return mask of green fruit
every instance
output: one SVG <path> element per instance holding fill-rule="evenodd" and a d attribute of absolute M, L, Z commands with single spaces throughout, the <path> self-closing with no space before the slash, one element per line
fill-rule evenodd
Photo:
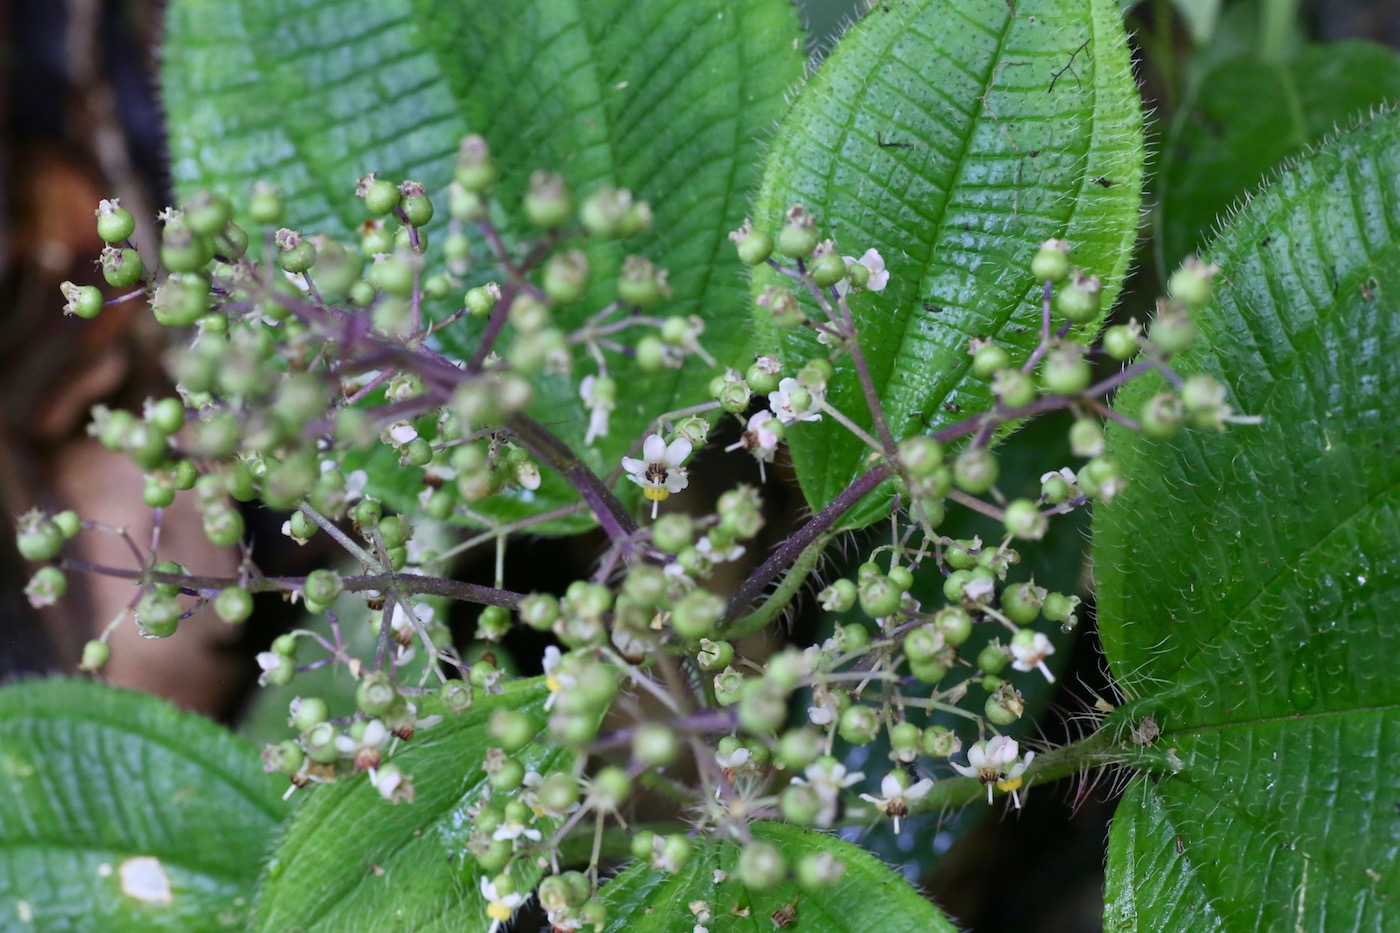
<path fill-rule="evenodd" d="M 366 210 L 371 216 L 380 217 L 388 214 L 400 205 L 401 197 L 399 187 L 387 180 L 369 176 L 361 181 L 359 193 L 364 201 Z"/>
<path fill-rule="evenodd" d="M 133 214 L 120 206 L 116 199 L 104 200 L 99 202 L 99 209 L 95 212 L 97 219 L 97 233 L 104 242 L 111 244 L 126 242 L 134 233 L 136 224 Z"/>

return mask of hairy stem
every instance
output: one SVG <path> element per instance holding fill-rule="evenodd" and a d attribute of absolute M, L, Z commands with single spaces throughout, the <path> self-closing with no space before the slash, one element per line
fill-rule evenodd
<path fill-rule="evenodd" d="M 795 532 L 761 565 L 737 589 L 729 604 L 727 618 L 732 619 L 760 597 L 767 586 L 785 570 L 795 565 L 802 554 L 818 537 L 832 530 L 839 519 L 869 493 L 894 474 L 892 466 L 887 461 L 874 467 L 854 481 L 813 518 Z"/>

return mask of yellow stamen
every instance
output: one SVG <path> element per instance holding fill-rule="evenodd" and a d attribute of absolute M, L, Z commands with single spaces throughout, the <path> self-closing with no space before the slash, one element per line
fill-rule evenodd
<path fill-rule="evenodd" d="M 560 691 L 561 687 L 561 682 L 552 674 L 546 676 L 546 683 L 547 687 L 551 693 L 556 693 Z"/>
<path fill-rule="evenodd" d="M 655 501 L 663 501 L 668 498 L 670 494 L 669 490 L 661 486 L 646 486 L 644 489 L 644 495 L 647 499 Z"/>
<path fill-rule="evenodd" d="M 996 787 L 1005 792 L 1012 792 L 1017 790 L 1023 785 L 1023 778 L 1019 776 L 1012 779 L 997 782 Z"/>
<path fill-rule="evenodd" d="M 490 918 L 501 921 L 508 921 L 511 917 L 513 912 L 509 907 L 503 904 L 493 902 L 487 905 L 487 913 Z"/>

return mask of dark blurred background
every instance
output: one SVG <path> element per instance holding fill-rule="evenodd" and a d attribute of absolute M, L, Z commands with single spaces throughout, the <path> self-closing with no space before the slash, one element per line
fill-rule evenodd
<path fill-rule="evenodd" d="M 129 582 L 71 578 L 69 598 L 44 613 L 30 609 L 22 593 L 28 570 L 14 552 L 11 517 L 33 507 L 66 508 L 125 527 L 141 542 L 151 535 L 151 516 L 140 500 L 141 475 L 130 463 L 99 448 L 84 432 L 90 406 L 136 407 L 147 397 L 169 392 L 159 367 L 161 336 L 138 301 L 115 307 L 93 322 L 63 318 L 59 282 L 101 283 L 93 261 L 101 248 L 91 216 L 99 198 L 116 196 L 144 223 L 170 201 L 156 73 L 162 4 L 149 0 L 0 0 L 0 335 L 0 679 L 74 669 L 83 643 L 124 610 L 133 592 Z M 981 931 L 1095 931 L 1101 929 L 1102 864 L 1114 776 L 1094 786 L 1077 783 L 1035 790 L 1033 804 L 1017 814 L 989 809 L 961 822 L 949 853 L 943 841 L 922 840 L 905 868 L 968 928 Z M 177 637 L 127 650 L 118 636 L 107 679 L 158 693 L 233 725 L 249 702 L 256 668 L 250 658 L 296 616 L 275 600 L 261 605 L 255 623 L 232 634 L 222 625 L 184 625 Z M 1190 39 L 1168 3 L 1153 0 L 1131 13 L 1146 104 L 1160 127 L 1169 124 Z M 1086 626 L 1061 676 L 1051 715 L 1039 725 L 1050 743 L 1074 736 L 1072 716 L 1111 694 L 1091 624 Z M 1326 0 L 1302 6 L 1304 29 L 1319 41 L 1362 36 L 1395 47 L 1400 35 L 1400 3 Z M 207 545 L 189 506 L 176 504 L 162 517 L 162 546 L 197 573 L 229 572 L 234 558 Z M 588 569 L 598 543 L 587 537 L 570 541 L 534 541 L 512 549 L 516 567 L 551 568 L 560 586 Z M 324 557 L 313 549 L 292 549 L 278 532 L 282 517 L 254 508 L 247 513 L 262 564 L 293 574 Z M 810 27 L 814 55 L 828 48 L 862 0 L 808 0 L 800 5 Z M 1159 290 L 1152 262 L 1145 255 L 1125 294 L 1124 307 L 1140 314 Z M 797 518 L 802 504 L 793 496 L 771 503 L 770 532 L 779 537 Z M 128 557 L 117 542 L 84 544 L 89 559 L 120 564 Z M 814 615 L 795 620 L 795 638 L 815 638 L 822 622 Z M 539 657 L 539 645 L 520 644 L 520 657 Z M 510 586 L 549 589 L 538 576 Z"/>

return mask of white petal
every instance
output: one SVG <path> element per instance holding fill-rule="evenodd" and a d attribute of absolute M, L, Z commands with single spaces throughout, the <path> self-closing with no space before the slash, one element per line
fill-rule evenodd
<path fill-rule="evenodd" d="M 691 442 L 683 437 L 678 437 L 665 449 L 665 460 L 674 467 L 682 464 L 690 455 L 693 449 Z"/>
<path fill-rule="evenodd" d="M 622 466 L 627 473 L 636 476 L 640 476 L 646 472 L 646 463 L 645 461 L 623 456 L 622 461 Z"/>
<path fill-rule="evenodd" d="M 645 440 L 643 450 L 643 460 L 650 462 L 658 462 L 663 460 L 666 454 L 667 446 L 660 434 L 651 434 Z M 624 459 L 624 466 L 626 469 L 626 459 Z"/>

